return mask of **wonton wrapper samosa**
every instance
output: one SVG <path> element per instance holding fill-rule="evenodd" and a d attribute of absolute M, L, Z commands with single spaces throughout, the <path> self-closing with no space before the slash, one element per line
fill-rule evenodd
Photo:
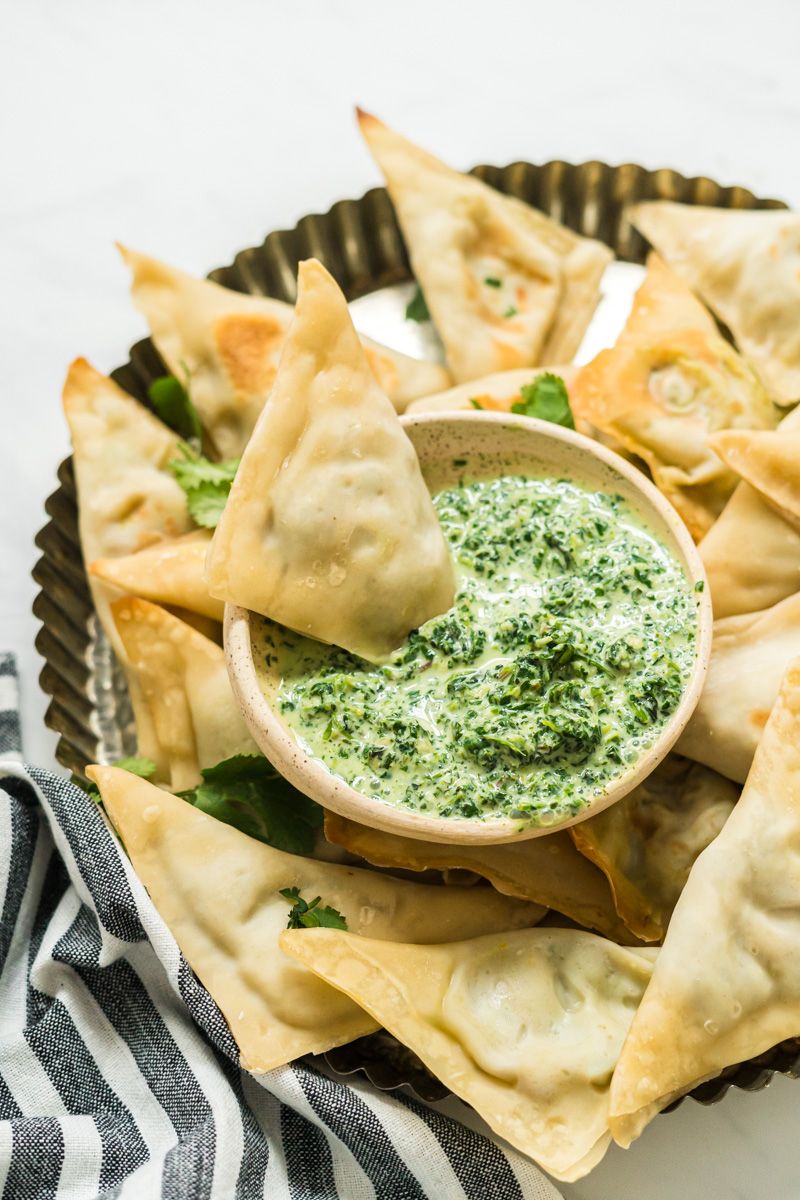
<path fill-rule="evenodd" d="M 716 451 L 733 470 L 760 493 L 785 521 L 800 532 L 800 429 L 791 429 L 782 424 L 779 432 L 729 431 L 716 435 L 712 443 Z"/>
<path fill-rule="evenodd" d="M 99 786 L 104 805 L 137 873 L 188 962 L 220 1008 L 239 1047 L 244 1069 L 266 1071 L 307 1053 L 320 1053 L 375 1030 L 377 1024 L 355 1004 L 323 983 L 279 949 L 279 936 L 287 925 L 290 903 L 279 894 L 280 889 L 297 887 L 307 901 L 321 895 L 323 905 L 338 909 L 353 932 L 368 932 L 387 939 L 452 940 L 535 925 L 544 910 L 485 890 L 479 901 L 472 888 L 426 886 L 359 869 L 285 853 L 252 838 L 123 770 L 94 766 L 86 772 Z"/>
<path fill-rule="evenodd" d="M 700 699 L 675 748 L 678 753 L 702 763 L 741 784 L 746 779 L 759 741 L 778 693 L 782 677 L 789 663 L 800 654 L 800 596 L 800 592 L 767 610 L 722 619 L 714 622 L 711 660 Z"/>
<path fill-rule="evenodd" d="M 80 358 L 70 366 L 63 392 L 63 403 L 73 445 L 73 462 L 79 503 L 78 522 L 84 563 L 128 555 L 185 533 L 192 528 L 184 493 L 166 465 L 178 455 L 178 437 L 142 405 Z M 126 655 L 110 612 L 110 602 L 118 592 L 90 572 L 88 580 L 98 619 L 120 662 L 126 668 Z M 147 715 L 132 674 L 125 670 L 132 700 L 139 711 L 140 735 L 152 742 L 153 734 L 145 728 Z"/>
<path fill-rule="evenodd" d="M 207 559 L 207 582 L 212 595 L 258 612 L 299 632 L 374 661 L 389 655 L 412 629 L 452 606 L 455 585 L 451 558 L 415 453 L 390 403 L 375 383 L 339 287 L 321 264 L 313 260 L 300 264 L 298 301 L 273 391 L 243 456 Z"/>
<path fill-rule="evenodd" d="M 225 604 L 209 595 L 204 576 L 206 557 L 212 534 L 209 529 L 198 529 L 177 538 L 163 540 L 135 553 L 114 558 L 100 558 L 89 564 L 91 575 L 121 592 L 141 597 L 155 603 L 179 607 L 221 623 Z"/>
<path fill-rule="evenodd" d="M 148 323 L 154 342 L 169 368 L 181 381 L 188 370 L 190 393 L 202 423 L 220 458 L 226 459 L 240 456 L 273 384 L 282 347 L 293 316 L 293 306 L 268 297 L 243 294 L 190 275 L 144 255 L 119 246 L 123 258 L 132 271 L 132 298 Z M 362 337 L 364 349 L 377 382 L 401 412 L 410 400 L 447 386 L 449 373 L 437 363 L 416 360 Z"/>
<path fill-rule="evenodd" d="M 567 832 L 555 832 L 543 837 L 499 845 L 453 845 L 434 843 L 375 830 L 331 812 L 325 812 L 325 836 L 330 841 L 378 866 L 418 871 L 430 869 L 471 871 L 487 880 L 500 892 L 552 908 L 581 924 L 623 943 L 630 940 L 629 932 L 616 913 L 609 888 L 601 873 L 577 852 Z"/>
<path fill-rule="evenodd" d="M 576 846 L 607 875 L 619 913 L 628 927 L 644 941 L 661 941 L 675 905 L 697 856 L 719 834 L 737 799 L 740 791 L 731 781 L 697 763 L 669 755 L 643 783 L 605 811 L 572 827 L 569 831 Z"/>
<path fill-rule="evenodd" d="M 546 373 L 558 375 L 569 389 L 578 369 L 572 365 L 550 367 L 520 368 L 495 373 L 416 400 L 405 410 L 409 414 L 436 412 L 465 411 L 480 409 L 491 411 L 509 412 L 513 404 L 522 402 L 521 387 L 532 384 L 541 375 Z"/>
<path fill-rule="evenodd" d="M 650 977 L 656 950 L 620 947 L 595 935 L 571 929 L 540 929 L 483 937 L 450 945 L 399 945 L 329 929 L 284 932 L 280 945 L 321 977 L 351 997 L 422 1060 L 438 1079 L 476 1110 L 495 1132 L 535 1160 L 557 1178 L 571 1181 L 584 1175 L 601 1159 L 609 1143 L 608 1112 L 610 1078 L 636 1008 Z"/>
<path fill-rule="evenodd" d="M 715 435 L 710 443 L 732 469 L 742 469 L 746 474 L 720 516 L 698 547 L 708 575 L 715 616 L 722 617 L 765 609 L 800 590 L 800 532 L 793 517 L 800 508 L 800 461 L 796 452 L 796 442 L 800 427 L 800 408 L 784 418 L 777 430 L 769 433 L 732 431 Z M 750 445 L 758 448 L 750 454 Z"/>
<path fill-rule="evenodd" d="M 669 263 L 706 302 L 731 331 L 741 351 L 754 363 L 777 402 L 787 405 L 800 399 L 800 212 L 728 210 L 657 201 L 637 204 L 631 211 L 631 221 Z"/>
<path fill-rule="evenodd" d="M 200 782 L 200 771 L 238 753 L 259 753 L 247 730 L 232 691 L 221 647 L 164 609 L 145 600 L 129 597 L 113 602 L 111 609 L 129 666 L 139 689 L 131 695 L 137 727 L 138 753 L 158 764 L 155 778 L 175 791 L 187 790 Z"/>
<path fill-rule="evenodd" d="M 579 236 L 518 199 L 504 195 L 475 178 L 456 172 L 367 113 L 358 112 L 361 131 L 384 175 L 409 252 L 411 264 L 445 348 L 448 363 L 457 383 L 544 361 L 571 361 L 598 302 L 600 278 L 613 255 L 602 243 Z"/>
<path fill-rule="evenodd" d="M 656 483 L 679 512 L 697 541 L 707 532 L 736 486 L 737 479 L 708 445 L 711 433 L 728 428 L 772 429 L 779 416 L 752 367 L 719 335 L 713 320 L 684 283 L 654 255 L 649 256 L 645 280 L 637 292 L 627 324 L 613 348 L 605 350 L 579 372 L 570 393 L 576 415 L 622 443 L 625 448 L 645 461 Z"/>
<path fill-rule="evenodd" d="M 759 1055 L 785 1039 L 800 1035 L 800 700 L 800 663 L 796 659 L 785 675 L 778 698 L 758 748 L 744 791 L 720 834 L 697 859 L 675 910 L 653 974 L 626 1041 L 611 1085 L 611 1128 L 616 1141 L 627 1147 L 651 1119 L 673 1099 L 727 1067 Z"/>

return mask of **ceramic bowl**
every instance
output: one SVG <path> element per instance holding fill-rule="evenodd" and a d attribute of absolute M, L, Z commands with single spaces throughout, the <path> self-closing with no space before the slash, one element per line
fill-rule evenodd
<path fill-rule="evenodd" d="M 233 605 L 226 605 L 224 638 L 228 667 L 234 691 L 254 740 L 276 769 L 301 791 L 342 816 L 388 832 L 436 842 L 459 843 L 500 843 L 542 835 L 595 815 L 621 798 L 654 769 L 678 738 L 699 699 L 710 653 L 712 616 L 707 586 L 702 589 L 696 608 L 697 659 L 680 703 L 652 746 L 635 762 L 627 766 L 579 815 L 545 827 L 524 825 L 512 818 L 443 818 L 412 811 L 358 792 L 305 751 L 283 719 L 276 700 L 281 678 L 274 666 L 267 666 L 264 651 L 278 627 L 263 617 Z M 706 580 L 702 564 L 690 535 L 672 507 L 637 468 L 600 444 L 565 428 L 520 416 L 479 412 L 421 414 L 402 418 L 405 431 L 415 446 L 427 484 L 433 491 L 446 486 L 465 473 L 486 476 L 508 472 L 557 475 L 621 493 L 683 565 L 689 580 Z M 256 624 L 261 649 L 254 651 Z"/>

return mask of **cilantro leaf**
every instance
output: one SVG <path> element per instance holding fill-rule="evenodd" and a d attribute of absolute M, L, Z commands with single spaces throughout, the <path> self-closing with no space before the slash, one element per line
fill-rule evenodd
<path fill-rule="evenodd" d="M 521 401 L 512 405 L 511 412 L 551 422 L 571 429 L 575 428 L 574 420 L 565 383 L 559 376 L 545 372 L 530 383 L 520 388 Z"/>
<path fill-rule="evenodd" d="M 493 288 L 499 289 L 502 285 L 502 280 L 497 277 L 488 276 L 483 279 L 484 284 Z"/>
<path fill-rule="evenodd" d="M 240 459 L 217 463 L 213 462 L 197 452 L 184 442 L 180 447 L 184 458 L 171 460 L 167 465 L 186 495 L 188 511 L 195 523 L 206 528 L 215 528 L 225 506 Z"/>
<path fill-rule="evenodd" d="M 292 903 L 288 919 L 287 928 L 292 929 L 323 927 L 347 930 L 347 922 L 340 912 L 331 907 L 319 907 L 321 899 L 320 895 L 308 902 L 300 896 L 299 887 L 280 889 L 280 894 L 288 901 Z"/>
<path fill-rule="evenodd" d="M 199 809 L 257 839 L 289 853 L 308 854 L 313 850 L 317 830 L 322 827 L 323 815 L 321 807 L 298 791 L 274 769 L 267 759 L 259 755 L 239 754 L 203 770 L 201 784 L 179 795 Z"/>
<path fill-rule="evenodd" d="M 196 409 L 191 400 L 187 387 L 174 375 L 166 375 L 155 380 L 148 386 L 148 396 L 155 411 L 162 421 L 187 441 L 195 441 L 199 444 L 202 438 L 202 426 Z"/>
<path fill-rule="evenodd" d="M 426 322 L 431 320 L 430 313 L 423 292 L 417 284 L 416 290 L 411 300 L 406 307 L 405 314 L 406 320 L 410 320 L 420 323 Z"/>

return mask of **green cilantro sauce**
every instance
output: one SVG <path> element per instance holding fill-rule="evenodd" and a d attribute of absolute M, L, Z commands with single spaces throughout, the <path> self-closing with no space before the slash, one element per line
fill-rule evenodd
<path fill-rule="evenodd" d="M 415 630 L 384 666 L 372 664 L 280 628 L 266 660 L 280 671 L 279 710 L 302 746 L 358 791 L 398 806 L 444 817 L 511 817 L 526 823 L 549 824 L 575 814 L 649 748 L 678 704 L 695 660 L 696 597 L 678 562 L 644 525 L 623 498 L 561 479 L 508 476 L 463 482 L 434 495 L 434 504 L 457 567 L 458 587 L 454 608 Z"/>

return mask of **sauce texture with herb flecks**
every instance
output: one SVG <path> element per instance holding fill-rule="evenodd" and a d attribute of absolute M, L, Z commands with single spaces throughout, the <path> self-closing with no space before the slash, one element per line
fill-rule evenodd
<path fill-rule="evenodd" d="M 277 708 L 303 748 L 356 790 L 385 802 L 435 816 L 467 818 L 511 817 L 525 824 L 548 825 L 578 814 L 649 749 L 678 705 L 695 662 L 696 596 L 678 561 L 622 497 L 560 478 L 503 475 L 496 478 L 464 480 L 435 494 L 434 504 L 457 567 L 458 587 L 454 607 L 415 630 L 386 663 L 377 666 L 284 629 L 272 630 L 267 664 L 281 675 Z"/>

